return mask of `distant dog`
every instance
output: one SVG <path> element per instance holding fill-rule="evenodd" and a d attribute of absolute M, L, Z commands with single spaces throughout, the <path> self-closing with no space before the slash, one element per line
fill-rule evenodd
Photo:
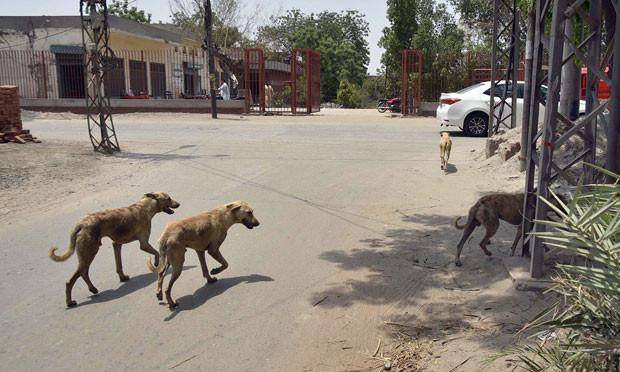
<path fill-rule="evenodd" d="M 158 265 L 153 266 L 152 262 L 147 260 L 147 265 L 151 271 L 158 273 L 158 278 L 156 295 L 158 299 L 162 301 L 162 287 L 165 274 L 168 268 L 172 265 L 172 274 L 165 294 L 168 304 L 171 309 L 179 304 L 172 299 L 171 292 L 172 286 L 181 274 L 185 257 L 186 248 L 191 248 L 196 251 L 201 265 L 202 272 L 208 283 L 214 283 L 217 279 L 210 276 L 206 263 L 205 250 L 222 265 L 210 271 L 212 275 L 218 274 L 228 267 L 228 263 L 220 252 L 220 247 L 227 235 L 229 228 L 237 223 L 241 223 L 249 229 L 252 229 L 260 224 L 254 215 L 252 209 L 246 202 L 237 201 L 204 213 L 169 223 L 165 228 L 159 240 L 159 254 L 162 259 Z"/>
<path fill-rule="evenodd" d="M 506 193 L 497 193 L 481 197 L 474 205 L 470 208 L 467 221 L 465 225 L 459 225 L 460 216 L 455 220 L 454 224 L 457 229 L 464 229 L 462 237 L 457 246 L 455 262 L 455 266 L 461 266 L 460 255 L 465 242 L 477 226 L 482 225 L 486 228 L 486 233 L 480 244 L 481 248 L 487 256 L 492 256 L 491 252 L 486 249 L 491 237 L 496 233 L 500 223 L 500 219 L 518 226 L 517 232 L 511 248 L 511 255 L 514 255 L 515 249 L 521 235 L 522 227 L 522 214 L 524 198 L 524 193 L 518 193 L 514 194 Z"/>
<path fill-rule="evenodd" d="M 109 237 L 113 242 L 116 270 L 122 283 L 130 278 L 123 273 L 121 255 L 121 245 L 137 240 L 140 242 L 140 249 L 155 256 L 155 262 L 159 261 L 159 254 L 149 243 L 151 228 L 151 221 L 155 214 L 163 212 L 173 215 L 174 211 L 170 208 L 177 208 L 181 205 L 172 199 L 168 194 L 161 192 L 145 194 L 138 202 L 128 207 L 107 210 L 87 215 L 78 222 L 71 234 L 70 246 L 66 252 L 59 256 L 55 252 L 58 248 L 52 247 L 49 252 L 49 257 L 54 261 L 58 262 L 65 261 L 77 250 L 78 262 L 78 268 L 66 284 L 66 306 L 71 307 L 76 306 L 76 302 L 72 300 L 71 293 L 76 280 L 80 277 L 86 282 L 90 291 L 95 294 L 99 292 L 92 283 L 89 277 L 89 268 L 100 246 L 102 237 Z"/>
<path fill-rule="evenodd" d="M 450 156 L 452 141 L 448 132 L 441 132 L 440 146 L 440 153 L 441 169 L 447 173 L 448 169 L 448 163 Z"/>

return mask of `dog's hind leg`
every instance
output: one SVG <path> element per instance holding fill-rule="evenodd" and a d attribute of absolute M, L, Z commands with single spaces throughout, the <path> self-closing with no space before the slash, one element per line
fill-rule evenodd
<path fill-rule="evenodd" d="M 166 263 L 166 264 L 161 273 L 158 273 L 157 287 L 156 291 L 156 295 L 157 299 L 161 301 L 163 298 L 162 293 L 163 281 L 167 271 L 170 266 L 169 259 Z"/>
<path fill-rule="evenodd" d="M 213 283 L 217 281 L 217 278 L 212 277 L 209 273 L 208 267 L 206 262 L 205 251 L 201 251 L 197 250 L 196 252 L 199 259 L 202 271 L 203 277 L 206 278 L 208 283 Z"/>
<path fill-rule="evenodd" d="M 71 296 L 73 286 L 77 280 L 81 275 L 80 273 L 80 269 L 78 268 L 72 276 L 66 283 L 66 306 L 69 307 L 73 307 L 77 305 L 76 301 L 72 300 L 72 294 Z"/>
<path fill-rule="evenodd" d="M 461 239 L 457 245 L 457 250 L 455 260 L 455 265 L 457 266 L 461 266 L 462 264 L 460 260 L 460 256 L 464 245 L 467 240 L 477 226 L 476 222 L 474 221 L 468 221 L 468 223 L 463 232 Z"/>
<path fill-rule="evenodd" d="M 513 256 L 514 256 L 517 245 L 521 237 L 523 225 L 521 224 L 520 224 L 517 229 L 516 235 L 511 248 L 511 252 L 510 255 Z"/>
<path fill-rule="evenodd" d="M 123 271 L 122 262 L 121 252 L 122 244 L 114 243 L 113 244 L 114 254 L 116 267 L 116 271 L 118 275 L 121 282 L 125 282 L 129 280 L 129 276 L 125 275 Z"/>
<path fill-rule="evenodd" d="M 483 251 L 487 256 L 491 256 L 492 254 L 487 248 L 486 246 L 490 240 L 491 237 L 494 236 L 497 231 L 499 226 L 499 222 L 498 218 L 492 216 L 488 216 L 482 221 L 485 221 L 484 226 L 486 230 L 485 235 L 479 245 Z"/>
<path fill-rule="evenodd" d="M 94 294 L 98 294 L 98 289 L 93 285 L 89 276 L 89 269 L 92 262 L 97 253 L 99 248 L 98 245 L 94 245 L 92 251 L 82 252 L 78 251 L 79 266 L 78 268 L 80 271 L 81 276 L 87 285 L 90 292 Z"/>
<path fill-rule="evenodd" d="M 170 257 L 170 264 L 172 267 L 172 271 L 171 278 L 169 282 L 168 286 L 165 292 L 167 301 L 170 308 L 171 309 L 175 308 L 179 304 L 172 299 L 171 291 L 173 286 L 175 282 L 179 277 L 182 271 L 185 258 L 185 248 L 174 248 L 169 246 Z"/>

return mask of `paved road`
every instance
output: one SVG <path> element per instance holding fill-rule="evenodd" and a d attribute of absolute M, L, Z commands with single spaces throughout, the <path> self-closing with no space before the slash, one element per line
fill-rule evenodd
<path fill-rule="evenodd" d="M 353 119 L 337 115 L 308 118 L 232 118 L 217 121 L 183 120 L 172 115 L 143 120 L 117 119 L 123 153 L 109 183 L 97 181 L 93 188 L 79 190 L 59 200 L 52 194 L 49 202 L 32 211 L 20 211 L 0 226 L 0 268 L 3 275 L 0 306 L 2 337 L 0 355 L 3 370 L 133 370 L 162 369 L 193 370 L 247 371 L 337 370 L 356 365 L 377 343 L 378 328 L 387 316 L 410 304 L 419 283 L 387 283 L 372 266 L 385 258 L 385 267 L 401 268 L 400 246 L 380 244 L 388 239 L 406 241 L 405 232 L 423 222 L 403 219 L 404 214 L 427 214 L 426 229 L 436 230 L 458 211 L 443 213 L 441 205 L 452 204 L 462 209 L 473 198 L 477 184 L 455 186 L 458 173 L 445 176 L 439 170 L 437 125 L 433 119 L 388 119 L 370 110 Z M 120 284 L 115 273 L 111 243 L 106 239 L 91 269 L 91 277 L 101 293 L 92 297 L 80 279 L 73 290 L 79 306 L 73 309 L 64 308 L 64 283 L 76 267 L 75 257 L 64 263 L 52 263 L 46 255 L 51 243 L 66 249 L 70 229 L 81 216 L 90 211 L 130 204 L 146 191 L 167 191 L 182 205 L 174 216 L 157 215 L 153 222 L 152 246 L 165 223 L 238 199 L 249 201 L 262 225 L 251 231 L 239 225 L 232 228 L 222 250 L 231 265 L 215 285 L 205 285 L 194 251 L 187 251 L 184 271 L 173 291 L 181 306 L 173 313 L 154 297 L 154 276 L 145 268 L 145 256 L 134 243 L 123 247 L 124 270 L 132 279 Z M 84 139 L 83 123 L 77 121 L 33 121 L 25 125 L 44 140 Z M 453 155 L 454 163 L 464 162 L 471 148 L 481 145 L 480 139 L 458 137 Z M 452 260 L 447 246 L 440 256 L 430 252 L 428 257 L 445 263 Z M 460 192 L 470 194 L 462 203 Z M 388 284 L 400 289 L 386 291 Z"/>

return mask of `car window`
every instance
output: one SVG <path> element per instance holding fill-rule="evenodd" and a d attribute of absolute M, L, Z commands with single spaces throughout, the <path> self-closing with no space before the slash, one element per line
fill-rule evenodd
<path fill-rule="evenodd" d="M 495 87 L 496 91 L 496 97 L 499 97 L 503 95 L 506 88 L 506 85 L 504 84 L 500 84 Z M 490 95 L 490 93 L 491 89 L 489 88 L 482 94 L 489 95 Z M 513 94 L 511 93 L 512 91 L 511 86 L 509 86 L 508 91 L 508 95 Z"/>
<path fill-rule="evenodd" d="M 460 94 L 469 92 L 470 91 L 474 90 L 484 85 L 484 83 L 479 83 L 465 88 L 456 92 L 456 93 Z"/>
<path fill-rule="evenodd" d="M 518 83 L 517 86 L 517 98 L 524 98 L 524 95 L 525 87 L 523 83 Z"/>

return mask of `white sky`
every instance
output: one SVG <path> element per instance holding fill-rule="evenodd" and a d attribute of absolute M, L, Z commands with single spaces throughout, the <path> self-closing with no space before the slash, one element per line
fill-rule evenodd
<path fill-rule="evenodd" d="M 385 1 L 377 0 L 273 0 L 271 1 L 262 1 L 264 10 L 263 18 L 266 18 L 279 10 L 298 8 L 307 13 L 318 12 L 325 10 L 336 11 L 355 9 L 366 15 L 366 19 L 370 24 L 370 34 L 368 39 L 370 50 L 370 63 L 368 72 L 374 74 L 380 63 L 380 58 L 382 51 L 377 45 L 382 30 L 387 24 L 385 8 Z M 0 15 L 78 15 L 79 0 L 20 0 L 16 1 L 6 0 L 0 0 Z M 136 0 L 133 5 L 152 14 L 154 22 L 161 21 L 165 22 L 170 21 L 168 0 Z M 241 0 L 248 4 L 248 9 L 254 9 L 256 3 L 261 2 L 260 0 Z"/>

